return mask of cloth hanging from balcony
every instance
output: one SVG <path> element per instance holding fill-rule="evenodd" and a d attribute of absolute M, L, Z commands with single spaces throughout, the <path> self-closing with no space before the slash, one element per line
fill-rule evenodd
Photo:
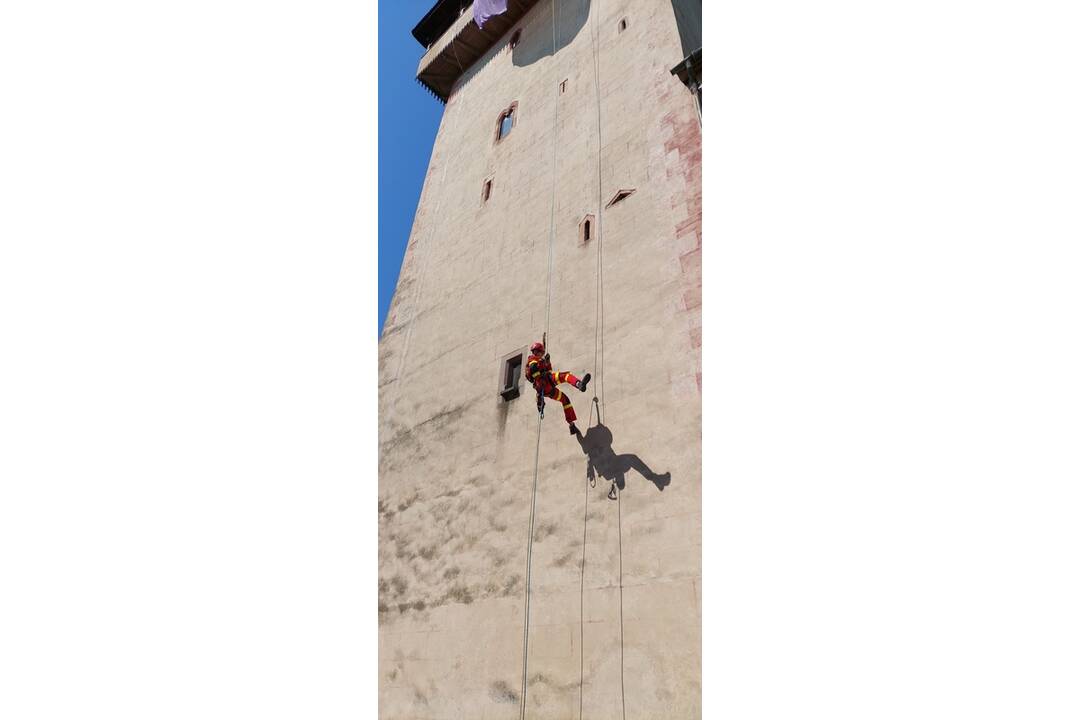
<path fill-rule="evenodd" d="M 474 0 L 473 5 L 473 9 L 474 19 L 479 28 L 483 28 L 483 26 L 491 17 L 507 12 L 507 0 Z"/>

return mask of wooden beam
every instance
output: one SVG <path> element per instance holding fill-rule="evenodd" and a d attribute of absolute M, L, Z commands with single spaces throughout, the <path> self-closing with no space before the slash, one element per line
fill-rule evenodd
<path fill-rule="evenodd" d="M 479 57 L 483 55 L 483 51 L 480 50 L 472 46 L 461 39 L 461 34 L 452 42 L 457 42 L 467 50 L 474 54 L 475 56 Z"/>

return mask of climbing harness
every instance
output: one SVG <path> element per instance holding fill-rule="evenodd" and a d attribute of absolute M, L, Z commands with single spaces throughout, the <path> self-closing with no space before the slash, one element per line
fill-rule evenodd
<path fill-rule="evenodd" d="M 543 358 L 546 368 L 539 371 L 537 375 L 533 376 L 529 374 L 527 365 L 527 371 L 526 376 L 532 384 L 537 395 L 537 408 L 540 419 L 544 418 L 545 398 L 541 388 L 545 380 L 553 383 L 555 379 L 551 378 L 550 365 L 550 354 L 545 352 Z M 530 349 L 535 352 L 538 347 L 546 350 L 546 330 L 543 334 L 542 342 L 534 344 Z"/>

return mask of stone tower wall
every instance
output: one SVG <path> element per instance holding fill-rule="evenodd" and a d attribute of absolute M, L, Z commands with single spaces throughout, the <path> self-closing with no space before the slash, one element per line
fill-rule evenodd
<path fill-rule="evenodd" d="M 700 367 L 701 137 L 694 101 L 670 70 L 683 56 L 672 4 L 666 0 L 557 0 L 557 51 L 552 53 L 552 3 L 540 1 L 519 24 L 522 41 L 511 50 L 508 34 L 460 78 L 445 108 L 379 353 L 379 638 L 381 718 L 517 719 L 521 701 L 526 572 L 534 471 L 538 466 L 531 564 L 526 717 L 637 718 L 700 718 L 701 512 L 701 374 Z M 522 383 L 522 396 L 506 403 L 499 395 L 501 358 L 541 337 L 548 312 L 549 250 L 551 254 L 549 346 L 555 368 L 594 375 L 587 394 L 565 387 L 577 410 L 584 442 L 569 435 L 558 404 L 550 402 L 538 437 L 533 391 Z M 601 220 L 602 238 L 580 243 L 578 224 L 587 213 Z M 516 101 L 516 126 L 496 144 L 498 114 Z M 602 243 L 603 323 L 598 332 L 598 244 Z M 615 502 L 606 498 L 612 480 L 623 472 L 624 486 Z M 620 188 L 636 191 L 619 205 L 602 209 Z M 593 49 L 599 47 L 600 133 Z M 603 428 L 590 402 L 594 387 L 601 402 Z M 590 452 L 598 471 L 594 488 L 587 479 Z M 491 198 L 482 203 L 483 181 L 493 179 Z"/>

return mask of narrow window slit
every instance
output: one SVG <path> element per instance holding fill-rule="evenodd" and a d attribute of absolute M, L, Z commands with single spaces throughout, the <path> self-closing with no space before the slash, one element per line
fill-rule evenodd
<path fill-rule="evenodd" d="M 579 224 L 579 240 L 580 244 L 586 244 L 594 237 L 594 225 L 595 219 L 593 215 L 587 214 Z"/>

